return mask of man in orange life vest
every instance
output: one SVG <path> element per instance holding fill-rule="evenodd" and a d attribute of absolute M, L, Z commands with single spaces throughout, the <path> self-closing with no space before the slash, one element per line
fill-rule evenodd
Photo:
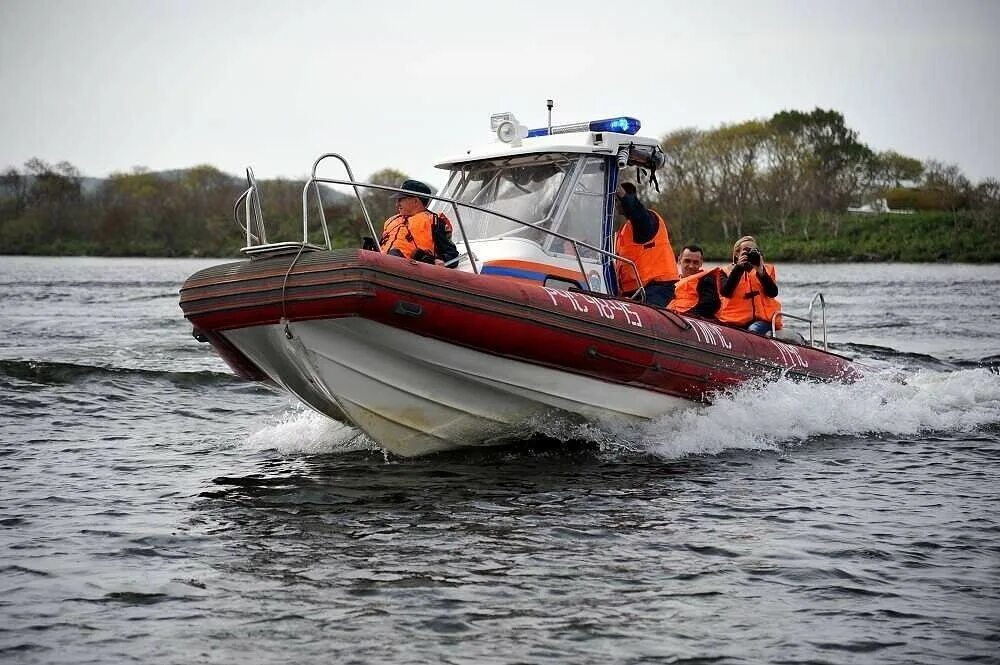
<path fill-rule="evenodd" d="M 458 251 L 451 239 L 452 228 L 448 219 L 442 214 L 436 214 L 426 209 L 431 192 L 430 187 L 422 182 L 414 180 L 405 180 L 398 189 L 407 191 L 393 193 L 391 197 L 395 201 L 397 214 L 385 221 L 380 242 L 381 251 L 387 254 L 438 265 L 446 265 L 455 268 Z"/>
<path fill-rule="evenodd" d="M 691 276 L 703 270 L 703 249 L 697 245 L 691 244 L 683 247 L 677 261 L 679 269 L 679 277 L 683 279 Z"/>
<path fill-rule="evenodd" d="M 714 318 L 720 307 L 719 286 L 720 268 L 703 269 L 703 249 L 696 245 L 686 245 L 677 259 L 680 270 L 680 279 L 675 285 L 674 297 L 666 308 L 676 313 L 696 316 L 709 319 Z"/>
<path fill-rule="evenodd" d="M 719 287 L 722 304 L 717 316 L 721 322 L 741 327 L 758 334 L 770 333 L 772 316 L 782 308 L 777 298 L 778 290 L 776 282 L 776 273 L 773 265 L 766 264 L 755 239 L 751 236 L 744 236 L 735 243 L 733 250 L 733 264 L 723 268 Z M 775 322 L 775 328 L 780 329 L 782 325 L 780 315 Z"/>
<path fill-rule="evenodd" d="M 645 294 L 645 303 L 663 308 L 673 296 L 674 283 L 678 278 L 678 271 L 666 223 L 658 213 L 645 207 L 637 197 L 635 184 L 624 182 L 616 190 L 619 212 L 627 219 L 619 230 L 616 240 L 615 251 L 618 255 L 633 262 L 635 269 L 628 262 L 620 261 L 616 267 L 620 295 L 630 297 L 643 285 Z"/>

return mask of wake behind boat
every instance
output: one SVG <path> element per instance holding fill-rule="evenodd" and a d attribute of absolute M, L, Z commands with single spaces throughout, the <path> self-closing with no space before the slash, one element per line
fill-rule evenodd
<path fill-rule="evenodd" d="M 653 172 L 664 162 L 657 140 L 636 136 L 639 121 L 624 117 L 527 131 L 508 113 L 491 119 L 499 141 L 437 165 L 451 172 L 447 184 L 429 207 L 451 218 L 459 254 L 453 268 L 410 260 L 367 249 L 333 249 L 323 212 L 321 184 L 352 186 L 373 238 L 379 237 L 360 193 L 362 187 L 404 192 L 395 188 L 356 182 L 346 160 L 332 153 L 318 158 L 303 191 L 303 241 L 268 243 L 256 185 L 248 169 L 249 187 L 236 203 L 246 219 L 248 260 L 219 265 L 193 274 L 181 288 L 181 306 L 199 338 L 208 341 L 240 376 L 277 385 L 326 416 L 352 423 L 392 454 L 411 456 L 505 441 L 528 421 L 556 417 L 625 420 L 647 419 L 705 403 L 720 391 L 759 379 L 785 375 L 818 380 L 853 380 L 859 374 L 849 360 L 826 350 L 824 321 L 822 342 L 814 342 L 811 312 L 808 340 L 781 340 L 646 305 L 641 288 L 633 299 L 618 297 L 616 265 L 637 266 L 614 252 L 613 224 L 620 171 L 630 165 Z M 308 197 L 317 196 L 324 247 L 309 244 Z M 338 160 L 347 172 L 347 180 L 318 177 L 317 168 L 326 160 Z"/>

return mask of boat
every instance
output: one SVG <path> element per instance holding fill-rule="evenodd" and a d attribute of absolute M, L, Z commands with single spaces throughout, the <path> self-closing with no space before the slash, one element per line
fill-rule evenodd
<path fill-rule="evenodd" d="M 508 112 L 490 117 L 494 141 L 436 164 L 449 173 L 445 187 L 431 198 L 430 209 L 449 216 L 459 254 L 452 266 L 433 265 L 381 253 L 372 241 L 359 248 L 333 248 L 322 202 L 329 186 L 341 186 L 356 195 L 371 239 L 379 237 L 361 192 L 370 187 L 390 194 L 401 189 L 356 181 L 346 157 L 329 152 L 316 159 L 303 190 L 303 225 L 301 241 L 268 242 L 254 173 L 247 169 L 247 187 L 234 206 L 234 218 L 246 231 L 245 259 L 206 268 L 188 277 L 180 291 L 180 305 L 197 339 L 209 343 L 237 375 L 285 390 L 315 411 L 358 428 L 388 453 L 404 457 L 511 442 L 525 427 L 554 419 L 631 423 L 701 406 L 723 392 L 756 380 L 783 377 L 824 381 L 853 381 L 861 374 L 849 359 L 828 350 L 823 296 L 814 297 L 807 316 L 781 315 L 808 322 L 809 338 L 779 339 L 646 305 L 642 291 L 628 298 L 617 296 L 615 265 L 628 262 L 613 251 L 615 193 L 622 170 L 630 167 L 652 179 L 665 160 L 657 140 L 639 136 L 640 121 L 627 116 L 552 126 L 529 129 Z M 320 166 L 340 163 L 346 178 L 320 176 Z M 310 243 L 310 232 L 322 234 L 323 242 Z"/>

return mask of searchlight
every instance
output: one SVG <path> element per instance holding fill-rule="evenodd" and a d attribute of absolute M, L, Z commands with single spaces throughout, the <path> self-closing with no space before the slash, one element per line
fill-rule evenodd
<path fill-rule="evenodd" d="M 491 130 L 495 131 L 499 141 L 515 146 L 520 146 L 521 140 L 529 135 L 529 131 L 527 127 L 519 123 L 513 113 L 505 112 L 491 115 Z"/>

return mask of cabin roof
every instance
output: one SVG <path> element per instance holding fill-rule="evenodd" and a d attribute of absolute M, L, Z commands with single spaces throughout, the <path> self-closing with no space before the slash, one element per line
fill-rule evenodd
<path fill-rule="evenodd" d="M 658 145 L 659 141 L 651 138 L 612 132 L 580 131 L 582 132 L 564 133 L 522 139 L 519 144 L 496 141 L 486 145 L 468 149 L 465 154 L 446 159 L 436 164 L 436 168 L 449 169 L 459 164 L 476 161 L 523 155 L 549 153 L 572 153 L 602 155 L 614 155 L 620 146 L 632 144 L 643 145 Z"/>

